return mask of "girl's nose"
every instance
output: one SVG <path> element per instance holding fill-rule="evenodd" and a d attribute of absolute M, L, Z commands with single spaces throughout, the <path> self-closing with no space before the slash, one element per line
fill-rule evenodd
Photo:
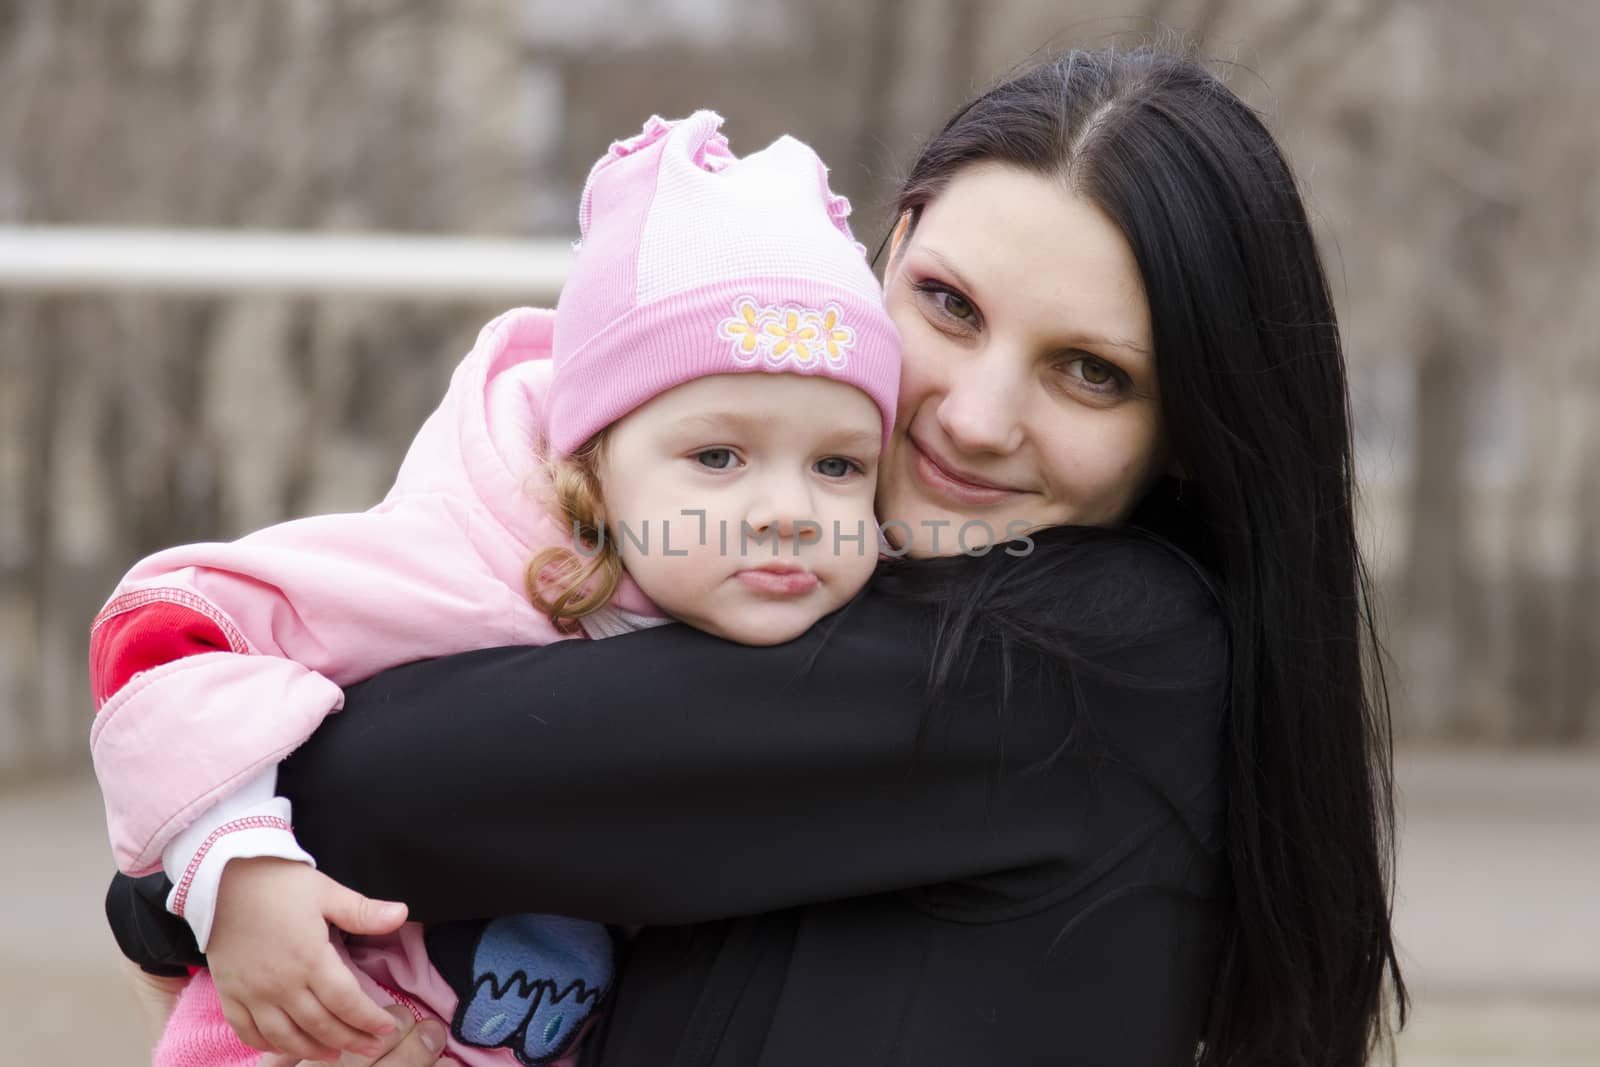
<path fill-rule="evenodd" d="M 773 474 L 762 478 L 745 519 L 758 536 L 774 536 L 781 540 L 798 539 L 803 542 L 815 541 L 820 535 L 811 493 L 803 478 Z"/>

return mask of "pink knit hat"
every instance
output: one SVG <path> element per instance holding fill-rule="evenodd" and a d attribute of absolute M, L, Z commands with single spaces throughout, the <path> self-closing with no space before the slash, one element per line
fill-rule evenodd
<path fill-rule="evenodd" d="M 569 454 L 598 432 L 647 401 L 678 385 L 709 375 L 748 372 L 812 374 L 845 382 L 863 390 L 881 410 L 885 438 L 893 426 L 899 375 L 899 343 L 863 249 L 849 234 L 848 201 L 829 192 L 824 164 L 808 146 L 788 136 L 740 160 L 730 151 L 717 113 L 700 111 L 679 122 L 652 117 L 638 136 L 615 144 L 591 169 L 580 203 L 581 244 L 557 308 L 553 343 L 554 377 L 547 414 L 550 443 L 557 454 Z"/>

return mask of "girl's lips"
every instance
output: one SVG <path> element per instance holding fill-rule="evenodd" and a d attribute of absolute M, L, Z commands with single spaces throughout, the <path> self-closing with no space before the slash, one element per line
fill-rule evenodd
<path fill-rule="evenodd" d="M 913 465 L 916 474 L 926 487 L 937 495 L 953 503 L 976 507 L 992 506 L 1018 494 L 1020 490 L 993 486 L 968 481 L 942 466 L 912 438 L 908 435 L 907 440 L 915 457 Z"/>
<path fill-rule="evenodd" d="M 816 574 L 800 569 L 770 568 L 757 568 L 737 572 L 736 577 L 748 587 L 755 591 L 776 596 L 797 596 L 810 592 L 819 584 Z"/>

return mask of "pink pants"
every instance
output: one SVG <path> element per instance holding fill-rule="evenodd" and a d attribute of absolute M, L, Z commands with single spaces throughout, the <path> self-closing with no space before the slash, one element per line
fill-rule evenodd
<path fill-rule="evenodd" d="M 237 1037 L 224 1016 L 220 997 L 208 971 L 203 970 L 196 973 L 184 988 L 154 1053 L 152 1067 L 253 1067 L 262 1056 L 261 1052 L 246 1045 Z"/>

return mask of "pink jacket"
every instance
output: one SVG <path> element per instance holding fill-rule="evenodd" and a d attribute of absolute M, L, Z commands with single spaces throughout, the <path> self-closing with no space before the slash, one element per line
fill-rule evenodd
<path fill-rule="evenodd" d="M 98 710 L 90 740 L 116 863 L 132 876 L 167 867 L 176 884 L 168 907 L 191 920 L 204 947 L 216 885 L 228 857 L 271 855 L 310 860 L 293 841 L 287 801 L 273 797 L 276 765 L 342 705 L 342 687 L 404 662 L 497 645 L 549 643 L 565 637 L 526 599 L 524 567 L 540 548 L 570 543 L 570 532 L 549 514 L 540 492 L 547 484 L 538 461 L 548 386 L 554 312 L 517 308 L 489 323 L 455 372 L 447 395 L 419 432 L 387 497 L 369 512 L 320 516 L 283 523 L 232 542 L 188 545 L 157 553 L 132 568 L 94 621 L 90 645 L 91 682 Z M 451 1054 L 472 1065 L 515 1063 L 507 1045 L 521 1043 L 523 1062 L 550 1062 L 536 1048 L 569 1049 L 571 1035 L 550 1029 L 545 1014 L 584 1019 L 598 979 L 610 980 L 604 929 L 548 916 L 499 919 L 474 950 L 472 973 L 452 986 L 429 965 L 420 927 L 410 924 L 388 939 L 354 939 L 348 947 L 363 987 L 383 1004 L 395 999 L 454 1024 Z M 665 620 L 634 585 L 625 579 L 610 608 L 585 626 L 595 637 Z M 547 991 L 488 979 L 517 965 L 529 943 L 557 962 Z M 161 1062 L 233 1062 L 220 1048 L 190 1032 L 199 1061 L 178 1057 Z M 190 994 L 215 1023 L 221 1008 L 209 983 L 193 983 Z M 211 895 L 201 918 L 185 914 L 191 891 Z M 504 1034 L 483 1029 L 524 1019 L 524 1031 Z M 478 1039 L 461 1047 L 469 1028 Z"/>

